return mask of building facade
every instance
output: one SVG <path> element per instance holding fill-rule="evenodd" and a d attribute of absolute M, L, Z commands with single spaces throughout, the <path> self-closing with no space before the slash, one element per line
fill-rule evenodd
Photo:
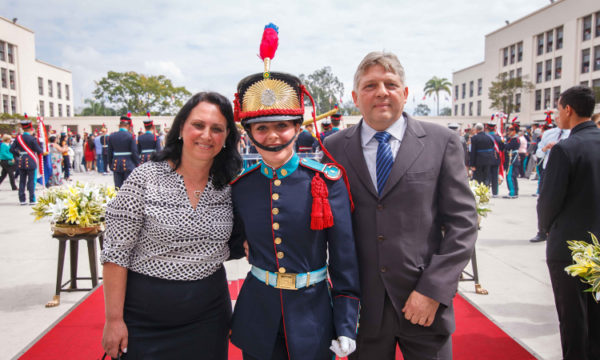
<path fill-rule="evenodd" d="M 61 68 L 36 59 L 35 46 L 35 35 L 33 31 L 18 24 L 14 21 L 0 17 L 0 113 L 21 114 L 26 113 L 30 116 L 56 117 L 65 116 L 73 116 L 73 102 L 72 75 L 70 71 Z"/>
<path fill-rule="evenodd" d="M 456 117 L 470 119 L 474 122 L 489 118 L 500 109 L 491 109 L 491 101 L 488 96 L 489 88 L 501 73 L 508 78 L 520 77 L 525 81 L 533 83 L 534 89 L 529 92 L 517 92 L 511 100 L 515 108 L 510 118 L 517 116 L 523 125 L 544 119 L 546 109 L 555 109 L 560 92 L 579 84 L 595 88 L 597 103 L 596 109 L 600 110 L 600 2 L 593 0 L 556 0 L 543 8 L 511 23 L 485 36 L 485 48 L 484 61 L 453 73 L 453 84 L 452 115 Z"/>

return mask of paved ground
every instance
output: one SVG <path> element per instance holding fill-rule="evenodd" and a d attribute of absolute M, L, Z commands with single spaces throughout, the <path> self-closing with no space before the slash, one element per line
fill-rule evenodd
<path fill-rule="evenodd" d="M 483 221 L 477 246 L 477 253 L 481 284 L 489 291 L 489 295 L 475 295 L 473 282 L 462 282 L 459 289 L 463 295 L 496 323 L 540 359 L 560 359 L 560 345 L 557 322 L 550 282 L 545 263 L 545 244 L 532 244 L 526 241 L 536 233 L 535 197 L 530 196 L 535 190 L 535 182 L 521 180 L 521 198 L 513 200 L 499 198 L 492 200 L 493 212 Z M 12 193 L 7 179 L 0 187 L 0 273 L 0 359 L 9 359 L 17 355 L 83 297 L 85 293 L 65 293 L 61 295 L 62 303 L 59 307 L 46 309 L 43 305 L 52 298 L 55 286 L 58 243 L 51 238 L 48 221 L 33 222 L 30 206 L 18 206 L 16 191 Z M 226 264 L 230 279 L 246 277 L 247 265 L 244 259 Z M 112 183 L 112 178 L 95 174 L 74 174 L 74 180 L 108 183 Z M 86 247 L 81 243 L 79 269 L 81 276 L 89 276 Z M 506 195 L 506 187 L 501 187 L 501 195 Z"/>

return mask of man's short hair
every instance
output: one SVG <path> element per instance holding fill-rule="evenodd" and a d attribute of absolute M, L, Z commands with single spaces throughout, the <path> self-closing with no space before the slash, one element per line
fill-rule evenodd
<path fill-rule="evenodd" d="M 475 125 L 475 129 L 478 131 L 483 131 L 484 127 L 482 123 L 478 123 Z"/>
<path fill-rule="evenodd" d="M 586 86 L 573 86 L 560 94 L 559 103 L 563 108 L 569 105 L 579 117 L 587 118 L 592 116 L 595 105 L 595 98 L 593 90 Z"/>
<path fill-rule="evenodd" d="M 405 76 L 404 69 L 396 55 L 392 53 L 380 51 L 374 51 L 366 55 L 358 66 L 354 76 L 354 81 L 353 90 L 357 92 L 359 80 L 365 72 L 371 67 L 377 65 L 382 66 L 387 72 L 391 72 L 399 76 L 402 84 L 405 85 Z"/>

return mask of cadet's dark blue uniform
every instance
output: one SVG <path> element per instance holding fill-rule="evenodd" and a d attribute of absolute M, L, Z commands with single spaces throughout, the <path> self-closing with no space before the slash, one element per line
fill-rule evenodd
<path fill-rule="evenodd" d="M 37 167 L 37 160 L 31 157 L 20 144 L 18 140 L 20 137 L 24 143 L 36 156 L 43 153 L 43 150 L 35 137 L 24 131 L 12 144 L 10 150 L 18 161 L 17 165 L 19 172 L 19 191 L 18 189 L 19 200 L 21 204 L 26 203 L 25 187 L 29 194 L 29 203 L 35 203 L 35 171 Z"/>
<path fill-rule="evenodd" d="M 339 131 L 340 131 L 340 129 L 336 127 L 334 127 L 330 130 L 326 131 L 325 132 L 320 134 L 321 136 L 321 141 L 323 142 L 325 139 L 327 137 Z"/>
<path fill-rule="evenodd" d="M 120 188 L 129 175 L 139 164 L 139 160 L 136 142 L 132 134 L 131 134 L 125 129 L 122 128 L 118 131 L 113 133 L 109 136 L 108 143 L 108 161 L 113 174 L 115 187 Z"/>
<path fill-rule="evenodd" d="M 295 154 L 282 168 L 274 170 L 261 161 L 252 167 L 246 169 L 232 184 L 232 195 L 235 215 L 243 224 L 243 228 L 250 247 L 249 261 L 253 266 L 269 272 L 269 286 L 264 272 L 261 280 L 251 272 L 247 276 L 236 303 L 233 319 L 231 341 L 247 354 L 258 359 L 271 359 L 280 329 L 285 339 L 287 355 L 281 358 L 309 360 L 320 359 L 332 359 L 333 354 L 329 349 L 331 341 L 341 335 L 355 340 L 359 310 L 359 287 L 358 266 L 353 234 L 348 193 L 338 168 L 332 165 L 326 165 L 307 159 L 301 159 Z M 328 197 L 334 219 L 334 226 L 322 230 L 311 230 L 311 211 L 313 199 L 311 192 L 311 182 L 316 173 L 325 181 L 329 193 Z M 331 290 L 327 280 L 305 287 L 306 277 L 295 280 L 299 290 L 282 289 L 274 287 L 277 278 L 292 274 L 312 272 L 326 267 L 332 284 Z"/>
<path fill-rule="evenodd" d="M 509 191 L 509 197 L 518 197 L 518 182 L 517 178 L 519 173 L 517 170 L 520 164 L 520 160 L 518 154 L 518 150 L 520 146 L 520 142 L 517 135 L 509 139 L 505 145 L 505 158 L 508 165 L 507 178 L 507 184 Z"/>
<path fill-rule="evenodd" d="M 150 131 L 146 131 L 146 132 L 138 137 L 138 150 L 140 157 L 140 164 L 149 161 L 152 154 L 156 152 L 160 151 L 160 141 L 157 136 Z"/>
<path fill-rule="evenodd" d="M 494 140 L 482 131 L 472 137 L 471 142 L 470 161 L 469 163 L 471 167 L 475 167 L 475 171 L 473 175 L 473 179 L 480 183 L 483 183 L 489 186 L 489 177 L 490 167 L 496 163 L 496 154 L 494 148 Z"/>
<path fill-rule="evenodd" d="M 304 129 L 298 136 L 295 146 L 296 152 L 315 152 L 318 145 L 318 142 L 316 138 L 312 136 L 310 132 Z"/>
<path fill-rule="evenodd" d="M 498 184 L 499 168 L 501 161 L 500 154 L 496 152 L 496 148 L 493 149 L 496 154 L 496 160 L 494 164 L 490 168 L 489 177 L 489 181 L 491 185 L 492 193 L 494 195 L 498 195 Z M 498 152 L 499 150 L 501 154 L 504 150 L 504 143 L 499 135 L 494 131 L 489 131 L 488 135 L 495 143 L 498 147 Z"/>

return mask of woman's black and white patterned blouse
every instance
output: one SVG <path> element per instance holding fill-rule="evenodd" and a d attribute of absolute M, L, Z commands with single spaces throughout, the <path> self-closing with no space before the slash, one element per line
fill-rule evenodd
<path fill-rule="evenodd" d="M 115 198 L 107 205 L 105 238 L 101 258 L 102 263 L 111 262 L 136 272 L 155 277 L 173 280 L 196 280 L 208 277 L 222 266 L 222 262 L 228 259 L 229 253 L 228 241 L 232 232 L 233 222 L 233 213 L 231 199 L 231 190 L 229 184 L 221 190 L 215 189 L 210 178 L 195 210 L 190 203 L 182 176 L 177 173 L 165 162 L 148 162 L 135 169 L 125 182 Z"/>

